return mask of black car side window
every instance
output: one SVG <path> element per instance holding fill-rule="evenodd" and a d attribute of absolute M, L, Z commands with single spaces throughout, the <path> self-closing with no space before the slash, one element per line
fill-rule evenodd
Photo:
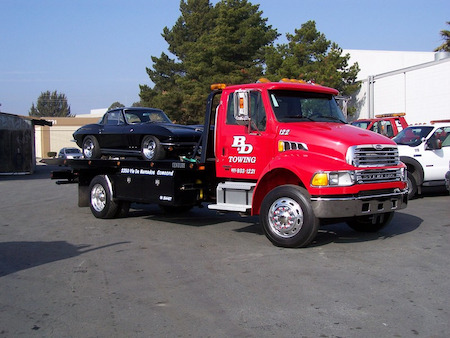
<path fill-rule="evenodd" d="M 124 120 L 122 115 L 120 111 L 113 111 L 109 113 L 108 114 L 106 124 L 109 125 L 119 125 L 124 123 Z"/>

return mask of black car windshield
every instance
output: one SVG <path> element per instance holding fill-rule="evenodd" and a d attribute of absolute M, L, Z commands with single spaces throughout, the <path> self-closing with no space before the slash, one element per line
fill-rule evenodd
<path fill-rule="evenodd" d="M 407 128 L 403 130 L 396 136 L 393 139 L 396 143 L 401 145 L 416 146 L 422 142 L 422 138 L 426 137 L 434 128 L 430 126 L 413 126 Z"/>
<path fill-rule="evenodd" d="M 284 122 L 312 121 L 317 122 L 333 122 L 346 123 L 345 117 L 332 95 L 319 93 L 279 90 L 271 90 L 269 94 L 270 99 L 273 110 L 278 121 Z"/>
<path fill-rule="evenodd" d="M 159 110 L 138 110 L 133 109 L 133 110 L 124 110 L 126 120 L 128 124 L 141 123 L 151 122 L 158 123 L 171 123 L 170 119 L 166 115 L 163 111 Z"/>

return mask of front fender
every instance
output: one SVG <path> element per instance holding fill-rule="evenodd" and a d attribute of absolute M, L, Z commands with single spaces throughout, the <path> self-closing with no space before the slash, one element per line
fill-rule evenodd
<path fill-rule="evenodd" d="M 278 186 L 292 184 L 303 187 L 310 192 L 310 182 L 314 173 L 321 170 L 325 171 L 342 170 L 350 170 L 353 168 L 342 160 L 320 154 L 301 151 L 281 153 L 266 165 L 259 179 L 253 195 L 252 206 L 252 214 L 258 214 L 262 201 L 269 191 Z"/>

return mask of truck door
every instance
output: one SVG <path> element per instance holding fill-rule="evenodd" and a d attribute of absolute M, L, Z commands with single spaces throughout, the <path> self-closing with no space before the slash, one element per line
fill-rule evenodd
<path fill-rule="evenodd" d="M 222 101 L 217 115 L 216 132 L 216 172 L 218 177 L 236 178 L 245 179 L 256 180 L 273 156 L 272 152 L 275 148 L 273 136 L 271 138 L 267 122 L 267 115 L 262 92 L 257 90 L 250 90 L 239 93 L 235 92 L 231 92 L 227 95 L 222 95 Z M 238 101 L 237 95 L 241 95 L 241 104 L 245 105 L 248 109 L 248 119 L 242 120 L 237 119 Z"/>
<path fill-rule="evenodd" d="M 448 169 L 450 157 L 450 126 L 436 129 L 434 133 L 428 139 L 425 146 L 425 150 L 422 155 L 424 168 L 424 181 L 443 180 Z"/>

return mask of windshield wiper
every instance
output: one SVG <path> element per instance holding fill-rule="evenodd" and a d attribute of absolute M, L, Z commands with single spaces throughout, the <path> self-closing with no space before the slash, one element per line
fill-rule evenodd
<path fill-rule="evenodd" d="M 340 119 L 340 118 L 332 116 L 324 116 L 324 118 L 330 119 L 334 121 L 338 121 L 342 123 L 347 124 L 347 122 Z"/>
<path fill-rule="evenodd" d="M 301 119 L 311 121 L 317 121 L 309 117 L 300 115 L 287 115 L 289 116 L 285 116 L 284 118 L 291 119 Z"/>

